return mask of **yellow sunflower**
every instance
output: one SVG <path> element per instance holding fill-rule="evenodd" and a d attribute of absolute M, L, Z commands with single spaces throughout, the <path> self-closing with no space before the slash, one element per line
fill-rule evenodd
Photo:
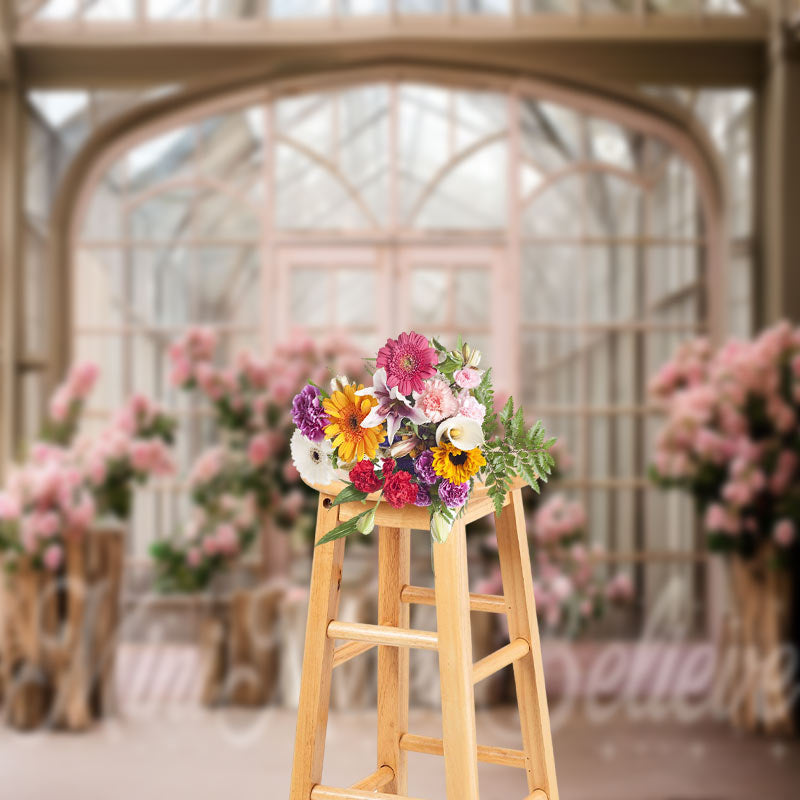
<path fill-rule="evenodd" d="M 468 450 L 462 450 L 449 443 L 443 443 L 442 446 L 432 447 L 433 457 L 432 467 L 435 473 L 453 483 L 464 483 L 477 473 L 487 463 L 479 448 Z"/>
<path fill-rule="evenodd" d="M 323 407 L 331 422 L 324 428 L 325 438 L 332 440 L 332 446 L 338 449 L 339 461 L 348 463 L 357 460 L 361 460 L 365 455 L 371 459 L 375 457 L 377 448 L 384 437 L 384 424 L 369 428 L 361 428 L 361 423 L 377 403 L 377 399 L 371 396 L 356 396 L 354 392 L 364 389 L 363 385 L 344 385 L 343 390 L 334 391 L 330 397 L 323 400 Z"/>

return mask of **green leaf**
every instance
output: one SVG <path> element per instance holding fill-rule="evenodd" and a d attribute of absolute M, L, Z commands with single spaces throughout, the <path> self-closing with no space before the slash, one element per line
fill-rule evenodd
<path fill-rule="evenodd" d="M 357 489 L 352 483 L 343 488 L 332 502 L 332 506 L 340 505 L 344 503 L 356 501 L 363 501 L 368 495 L 368 494 Z"/>

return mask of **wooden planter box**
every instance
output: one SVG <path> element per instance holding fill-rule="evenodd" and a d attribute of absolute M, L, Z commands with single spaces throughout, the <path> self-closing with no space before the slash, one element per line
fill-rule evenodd
<path fill-rule="evenodd" d="M 212 601 L 206 618 L 201 622 L 200 637 L 203 677 L 202 702 L 208 706 L 230 705 L 250 707 L 262 706 L 274 698 L 278 682 L 280 605 L 284 594 L 283 586 L 267 586 L 232 591 L 223 599 Z"/>
<path fill-rule="evenodd" d="M 43 726 L 81 731 L 108 713 L 113 701 L 114 656 L 119 618 L 119 603 L 123 564 L 123 531 L 113 526 L 88 531 L 82 538 L 66 542 L 64 567 L 57 575 L 36 570 L 22 559 L 16 572 L 0 575 L 0 647 L 5 721 L 14 728 L 30 730 Z"/>

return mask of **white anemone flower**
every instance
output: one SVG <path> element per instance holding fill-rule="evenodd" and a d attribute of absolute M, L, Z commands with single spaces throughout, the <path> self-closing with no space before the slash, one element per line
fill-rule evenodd
<path fill-rule="evenodd" d="M 303 435 L 298 428 L 292 435 L 290 446 L 293 463 L 306 483 L 314 485 L 326 485 L 335 480 L 335 476 L 330 457 L 333 451 L 332 447 L 329 441 L 314 442 Z"/>
<path fill-rule="evenodd" d="M 471 450 L 484 444 L 484 439 L 482 427 L 477 421 L 461 415 L 457 415 L 440 423 L 436 431 L 436 441 L 439 446 L 444 439 L 463 451 Z"/>

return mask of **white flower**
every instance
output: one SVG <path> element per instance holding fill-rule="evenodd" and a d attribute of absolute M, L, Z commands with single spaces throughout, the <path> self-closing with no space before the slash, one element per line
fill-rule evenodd
<path fill-rule="evenodd" d="M 484 444 L 484 438 L 481 424 L 474 420 L 462 415 L 457 415 L 440 423 L 436 431 L 436 441 L 439 446 L 444 438 L 462 451 L 471 450 Z"/>
<path fill-rule="evenodd" d="M 332 482 L 335 478 L 330 458 L 333 451 L 328 439 L 318 443 L 312 441 L 303 435 L 298 428 L 292 436 L 290 445 L 293 464 L 299 472 L 304 482 L 313 485 L 326 485 Z"/>
<path fill-rule="evenodd" d="M 441 543 L 446 542 L 452 530 L 452 524 L 441 514 L 437 512 L 431 516 L 431 535 L 434 541 Z"/>

